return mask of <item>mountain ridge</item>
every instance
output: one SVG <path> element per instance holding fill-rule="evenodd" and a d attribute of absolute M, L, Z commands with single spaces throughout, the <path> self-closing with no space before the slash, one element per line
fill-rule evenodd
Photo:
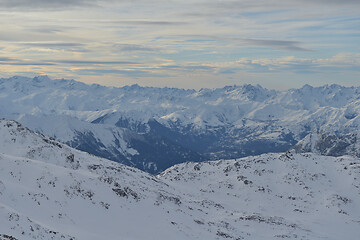
<path fill-rule="evenodd" d="M 0 80 L 0 117 L 17 120 L 31 129 L 55 138 L 74 147 L 81 146 L 81 150 L 90 151 L 94 154 L 133 166 L 152 173 L 159 173 L 174 164 L 189 161 L 199 161 L 226 158 L 237 158 L 271 152 L 283 152 L 293 147 L 306 136 L 315 132 L 342 133 L 358 132 L 360 125 L 360 87 L 345 87 L 333 84 L 320 87 L 313 87 L 306 85 L 299 89 L 292 89 L 284 91 L 269 90 L 258 85 L 227 86 L 223 88 L 213 89 L 190 90 L 171 88 L 142 87 L 135 85 L 120 88 L 89 85 L 72 80 L 52 80 L 47 77 L 26 78 L 21 76 Z M 145 162 L 140 160 L 151 153 L 146 149 L 158 149 L 158 154 Z M 58 128 L 59 122 L 56 118 L 64 118 L 68 124 Z M 86 141 L 96 143 L 99 147 L 86 145 Z M 128 133 L 129 138 L 113 132 Z M 127 154 L 128 149 L 131 152 L 141 154 Z M 171 152 L 176 155 L 167 154 Z"/>
<path fill-rule="evenodd" d="M 66 239 L 71 240 L 120 239 L 231 239 L 235 240 L 274 239 L 288 238 L 310 240 L 319 239 L 354 239 L 359 235 L 360 213 L 359 205 L 360 199 L 360 164 L 359 159 L 347 156 L 335 158 L 310 154 L 296 154 L 292 152 L 268 154 L 234 160 L 225 160 L 195 163 L 191 162 L 179 164 L 171 167 L 157 176 L 76 150 L 45 136 L 33 132 L 14 121 L 0 120 L 0 239 L 18 240 L 23 239 Z"/>

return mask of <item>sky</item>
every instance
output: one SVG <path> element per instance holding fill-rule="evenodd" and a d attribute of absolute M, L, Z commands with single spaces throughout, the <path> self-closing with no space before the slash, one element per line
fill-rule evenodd
<path fill-rule="evenodd" d="M 271 89 L 284 89 L 301 87 L 305 84 L 316 86 L 333 83 L 348 86 L 360 86 L 360 0 L 354 0 L 181 0 L 131 0 L 0 0 L 0 77 L 48 75 L 52 78 L 74 79 L 88 83 L 96 83 L 109 86 L 119 86 L 137 84 L 144 86 L 192 88 L 213 88 L 228 85 L 258 84 Z"/>

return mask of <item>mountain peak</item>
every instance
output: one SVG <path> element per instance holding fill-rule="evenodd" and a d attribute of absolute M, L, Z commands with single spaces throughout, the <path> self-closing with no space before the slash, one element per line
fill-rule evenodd
<path fill-rule="evenodd" d="M 0 109 L 1 117 L 18 120 L 33 130 L 55 137 L 60 141 L 98 155 L 141 168 L 148 171 L 161 171 L 168 164 L 198 159 L 214 159 L 240 157 L 270 152 L 278 152 L 287 150 L 312 131 L 316 130 L 345 132 L 358 131 L 360 124 L 360 110 L 358 106 L 360 93 L 357 89 L 335 86 L 312 87 L 306 84 L 303 88 L 284 91 L 269 90 L 258 85 L 227 86 L 215 89 L 188 90 L 173 88 L 142 87 L 138 85 L 126 86 L 118 88 L 87 84 L 73 80 L 51 80 L 47 77 L 40 76 L 34 79 L 25 78 L 21 81 L 11 78 L 0 81 Z M 154 156 L 148 157 L 143 161 L 142 156 L 154 149 L 158 150 Z M 70 119 L 69 121 L 59 121 L 63 118 Z"/>
<path fill-rule="evenodd" d="M 37 76 L 33 78 L 33 81 L 36 82 L 51 81 L 51 79 L 47 76 L 49 75 L 39 75 L 41 76 Z"/>

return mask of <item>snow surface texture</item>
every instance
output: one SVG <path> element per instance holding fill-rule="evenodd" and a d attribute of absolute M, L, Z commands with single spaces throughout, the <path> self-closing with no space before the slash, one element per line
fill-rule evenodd
<path fill-rule="evenodd" d="M 258 85 L 229 86 L 217 89 L 186 90 L 182 89 L 141 87 L 136 85 L 119 88 L 89 85 L 71 80 L 52 80 L 43 75 L 32 79 L 23 77 L 14 77 L 7 79 L 0 79 L 0 116 L 9 119 L 17 120 L 31 129 L 52 137 L 75 148 L 154 173 L 159 172 L 177 163 L 209 159 L 234 158 L 270 152 L 284 152 L 308 135 L 314 133 L 338 135 L 359 132 L 360 122 L 360 88 L 331 85 L 316 88 L 306 85 L 302 88 L 285 91 L 267 90 Z M 148 155 L 154 157 L 147 160 Z M 319 152 L 333 152 L 324 150 Z"/>
<path fill-rule="evenodd" d="M 265 239 L 357 239 L 360 234 L 360 160 L 352 157 L 329 157 L 312 154 L 294 154 L 290 152 L 283 154 L 270 154 L 233 160 L 182 164 L 171 167 L 156 177 L 142 171 L 84 153 L 33 132 L 13 121 L 0 120 L 0 239 L 74 239 L 95 240 L 104 239 Z"/>

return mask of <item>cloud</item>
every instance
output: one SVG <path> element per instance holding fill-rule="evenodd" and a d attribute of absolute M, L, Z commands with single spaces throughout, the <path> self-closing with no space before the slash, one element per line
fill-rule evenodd
<path fill-rule="evenodd" d="M 256 0 L 225 0 L 219 1 L 213 0 L 205 1 L 194 1 L 193 5 L 180 13 L 183 17 L 194 18 L 212 23 L 216 20 L 220 20 L 220 24 L 224 20 L 231 24 L 231 20 L 248 19 L 255 19 L 256 22 L 249 21 L 250 24 L 255 23 L 255 27 L 260 22 L 264 23 L 272 21 L 280 21 L 284 20 L 286 22 L 290 19 L 301 19 L 305 21 L 312 19 L 326 18 L 334 16 L 340 16 L 337 14 L 342 13 L 344 17 L 351 12 L 358 15 L 360 12 L 360 1 L 356 0 L 347 0 L 343 1 L 339 0 Z M 273 31 L 273 29 L 266 29 L 266 31 Z"/>
<path fill-rule="evenodd" d="M 182 35 L 175 37 L 188 38 L 186 41 L 196 42 L 207 41 L 230 42 L 236 45 L 256 46 L 261 47 L 267 47 L 279 50 L 290 51 L 310 52 L 314 50 L 301 47 L 302 42 L 296 41 L 285 40 L 271 39 L 262 39 L 242 38 L 225 36 L 199 35 Z"/>
<path fill-rule="evenodd" d="M 39 62 L 10 62 L 0 61 L 0 65 L 4 65 L 21 66 L 46 66 L 57 65 L 53 63 Z"/>
<path fill-rule="evenodd" d="M 234 74 L 239 70 L 235 68 L 225 68 L 221 69 L 216 73 L 221 75 L 224 74 Z"/>
<path fill-rule="evenodd" d="M 163 26 L 180 25 L 184 25 L 189 24 L 188 22 L 176 21 L 165 21 L 147 20 L 119 20 L 115 21 L 107 21 L 105 22 L 117 24 L 132 25 L 154 25 Z"/>
<path fill-rule="evenodd" d="M 75 70 L 75 73 L 81 75 L 94 75 L 99 76 L 113 74 L 118 74 L 126 76 L 131 78 L 135 78 L 144 77 L 142 78 L 151 77 L 167 77 L 172 76 L 172 72 L 209 72 L 209 71 L 213 72 L 217 67 L 202 65 L 194 65 L 188 64 L 190 65 L 159 65 L 151 67 L 141 67 L 137 68 L 137 67 L 130 69 L 103 69 L 93 68 L 79 69 Z"/>
<path fill-rule="evenodd" d="M 72 52 L 82 52 L 80 53 L 90 52 L 90 51 L 87 47 L 87 45 L 82 43 L 62 42 L 21 42 L 16 44 L 19 45 L 25 46 L 30 48 L 43 49 L 51 49 L 64 50 Z"/>
<path fill-rule="evenodd" d="M 19 44 L 31 47 L 35 47 L 50 48 L 55 48 L 72 47 L 83 47 L 87 45 L 80 43 L 61 42 L 50 42 L 52 43 L 44 42 L 28 42 L 26 43 L 21 43 Z"/>
<path fill-rule="evenodd" d="M 26 25 L 26 22 L 19 23 L 15 25 L 16 27 L 13 26 L 9 20 L 4 20 L 0 14 L 0 19 L 4 23 L 0 31 L 0 40 L 13 43 L 42 43 L 40 42 L 47 43 L 51 43 L 72 42 L 77 41 L 82 38 L 73 35 L 50 33 L 43 32 L 33 31 L 26 26 L 23 28 L 19 28 L 19 26 Z M 34 25 L 37 23 L 31 22 L 30 25 Z"/>
<path fill-rule="evenodd" d="M 151 77 L 167 77 L 170 75 L 166 74 L 161 74 L 146 70 L 136 69 L 121 70 L 117 69 L 79 69 L 75 71 L 76 74 L 83 75 L 92 75 L 99 76 L 117 74 L 123 75 L 131 78 L 135 78 L 144 77 L 142 78 Z"/>
<path fill-rule="evenodd" d="M 300 0 L 300 5 L 301 3 L 301 2 L 313 4 L 317 4 L 326 5 L 330 4 L 337 5 L 343 5 L 341 6 L 348 5 L 359 5 L 360 3 L 358 0 Z M 292 1 L 296 2 L 295 0 Z"/>
<path fill-rule="evenodd" d="M 127 52 L 152 52 L 157 51 L 160 49 L 158 48 L 146 47 L 146 46 L 135 44 L 114 44 L 113 47 L 120 50 L 120 51 Z"/>
<path fill-rule="evenodd" d="M 59 10 L 82 6 L 93 6 L 97 5 L 97 1 L 95 0 L 30 0 L 32 1 L 26 0 L 0 0 L 0 9 L 25 10 L 41 10 L 45 9 L 54 10 Z"/>
<path fill-rule="evenodd" d="M 0 65 L 4 65 L 21 66 L 44 66 L 57 65 L 54 63 L 49 62 L 35 61 L 27 61 L 13 58 L 5 57 L 0 57 Z"/>
<path fill-rule="evenodd" d="M 340 53 L 336 55 L 329 58 L 297 58 L 292 56 L 277 58 L 268 58 L 256 59 L 242 58 L 235 62 L 239 64 L 238 69 L 254 72 L 275 72 L 288 71 L 298 73 L 305 73 L 328 72 L 351 71 L 358 72 L 360 68 L 360 53 Z"/>
<path fill-rule="evenodd" d="M 199 65 L 164 65 L 159 67 L 159 68 L 165 70 L 174 70 L 191 71 L 204 71 L 213 70 L 214 68 L 213 66 Z"/>
<path fill-rule="evenodd" d="M 141 64 L 137 62 L 127 61 L 101 61 L 83 60 L 58 60 L 52 62 L 66 64 L 83 65 L 116 65 L 121 64 L 128 65 L 132 65 Z M 53 61 L 50 60 L 48 61 L 51 62 Z"/>
<path fill-rule="evenodd" d="M 60 33 L 64 31 L 63 27 L 56 27 L 45 26 L 41 27 L 35 27 L 28 30 L 30 30 L 36 32 L 48 34 Z"/>
<path fill-rule="evenodd" d="M 312 51 L 312 50 L 300 47 L 300 42 L 296 41 L 278 40 L 255 39 L 239 39 L 239 41 L 249 45 L 258 46 L 269 47 L 281 50 L 292 51 L 301 51 L 308 52 Z"/>
<path fill-rule="evenodd" d="M 342 6 L 355 5 L 359 5 L 359 0 L 343 0 L 345 1 L 339 0 L 261 0 L 257 1 L 249 0 L 241 0 L 237 1 L 231 0 L 225 1 L 212 1 L 202 4 L 210 6 L 214 8 L 215 7 L 218 9 L 232 9 L 236 10 L 243 9 L 268 9 L 266 10 L 273 9 L 286 9 L 290 8 L 294 9 L 305 8 L 309 7 L 309 5 L 316 6 L 322 6 L 327 7 L 330 5 L 338 5 Z"/>
<path fill-rule="evenodd" d="M 172 75 L 166 82 L 185 81 L 191 86 L 190 77 L 194 77 L 193 84 L 203 81 L 204 85 L 212 79 L 220 85 L 226 78 L 243 79 L 254 76 L 258 79 L 276 75 L 285 79 L 289 74 L 300 73 L 298 79 L 305 73 L 322 73 L 324 78 L 335 79 L 334 71 L 343 72 L 349 79 L 355 75 L 360 66 L 353 55 L 336 53 L 343 52 L 359 52 L 359 0 L 220 0 L 134 0 L 130 1 L 120 0 L 0 0 L 0 19 L 2 26 L 0 32 L 1 48 L 1 71 L 26 71 L 55 72 L 59 76 L 68 74 L 91 75 L 99 79 L 115 77 L 144 78 L 148 80 L 147 76 L 159 76 Z M 312 79 L 307 74 L 306 79 Z M 290 55 L 294 57 L 283 57 Z"/>
<path fill-rule="evenodd" d="M 14 60 L 12 58 L 4 57 L 0 57 L 0 62 L 9 61 Z"/>
<path fill-rule="evenodd" d="M 38 66 L 45 65 L 43 66 L 50 65 L 60 65 L 64 64 L 79 65 L 85 65 L 89 66 L 94 65 L 136 65 L 141 63 L 130 61 L 104 61 L 84 60 L 46 60 L 35 62 L 9 58 L 3 57 L 5 58 L 0 58 L 0 64 L 3 65 L 40 65 Z"/>

